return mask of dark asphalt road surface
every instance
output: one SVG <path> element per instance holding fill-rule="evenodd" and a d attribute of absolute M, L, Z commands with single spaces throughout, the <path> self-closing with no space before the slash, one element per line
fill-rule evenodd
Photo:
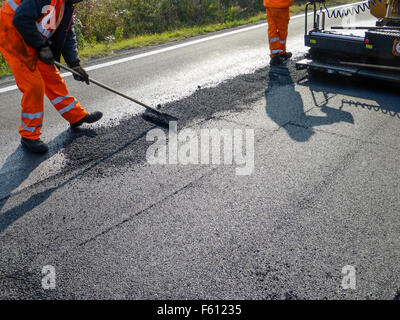
<path fill-rule="evenodd" d="M 265 27 L 260 27 L 93 71 L 93 77 L 154 105 L 163 102 L 163 109 L 180 117 L 178 129 L 189 128 L 198 133 L 203 129 L 254 129 L 254 172 L 247 176 L 236 176 L 236 165 L 150 165 L 145 155 L 152 142 L 146 141 L 146 134 L 156 127 L 140 119 L 141 109 L 98 88 L 84 86 L 66 78 L 71 91 L 90 110 L 101 109 L 106 115 L 99 125 L 73 133 L 47 104 L 43 136 L 51 147 L 47 156 L 28 155 L 19 146 L 17 131 L 20 95 L 16 90 L 0 94 L 0 299 L 96 299 L 397 299 L 400 295 L 400 193 L 399 183 L 400 108 L 397 88 L 344 78 L 308 77 L 304 71 L 296 71 L 293 62 L 278 68 L 267 68 Z M 305 52 L 302 43 L 303 18 L 292 20 L 289 44 L 298 57 Z M 47 265 L 55 266 L 57 288 L 48 291 L 42 288 L 42 268 Z M 344 290 L 342 268 L 349 265 L 356 269 L 356 288 Z M 168 48 L 172 44 L 142 52 Z"/>

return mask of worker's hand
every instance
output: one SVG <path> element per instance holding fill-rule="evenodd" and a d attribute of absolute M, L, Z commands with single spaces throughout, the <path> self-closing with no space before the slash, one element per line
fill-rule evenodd
<path fill-rule="evenodd" d="M 54 55 L 52 51 L 49 46 L 46 46 L 41 49 L 40 48 L 39 54 L 38 56 L 39 60 L 48 65 L 54 65 L 55 59 Z"/>
<path fill-rule="evenodd" d="M 79 65 L 72 68 L 72 69 L 80 74 L 82 76 L 80 76 L 73 74 L 74 79 L 78 81 L 85 82 L 89 85 L 90 84 L 89 80 L 89 76 L 88 74 L 82 66 Z"/>

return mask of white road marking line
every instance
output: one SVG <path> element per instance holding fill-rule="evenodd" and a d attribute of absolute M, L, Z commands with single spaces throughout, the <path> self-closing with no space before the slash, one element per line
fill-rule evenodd
<path fill-rule="evenodd" d="M 128 62 L 159 54 L 190 46 L 209 41 L 233 35 L 249 31 L 263 27 L 267 26 L 267 22 L 253 26 L 247 27 L 232 31 L 212 36 L 207 37 L 200 39 L 191 41 L 157 50 L 151 51 L 112 61 L 96 65 L 86 68 L 87 71 L 90 71 L 104 68 Z M 18 89 L 16 85 L 12 85 L 4 88 L 0 88 L 0 94 L 16 90 Z M 366 1 L 361 1 L 359 2 L 353 3 L 330 8 L 330 10 L 335 10 L 359 4 Z M 304 17 L 306 14 L 301 14 L 295 16 L 291 18 L 292 20 Z M 62 75 L 64 78 L 73 75 L 70 73 L 63 73 Z M 311 15 L 314 13 L 312 12 L 307 15 Z"/>

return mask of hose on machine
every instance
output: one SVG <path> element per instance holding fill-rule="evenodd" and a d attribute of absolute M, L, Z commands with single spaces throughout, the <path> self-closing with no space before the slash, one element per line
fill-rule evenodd
<path fill-rule="evenodd" d="M 348 16 L 351 15 L 359 14 L 366 11 L 371 9 L 371 6 L 376 6 L 378 1 L 381 3 L 385 0 L 369 0 L 363 3 L 360 3 L 355 6 L 348 8 L 345 9 L 331 10 L 328 9 L 325 2 L 323 2 L 324 10 L 326 11 L 328 18 L 343 18 Z"/>

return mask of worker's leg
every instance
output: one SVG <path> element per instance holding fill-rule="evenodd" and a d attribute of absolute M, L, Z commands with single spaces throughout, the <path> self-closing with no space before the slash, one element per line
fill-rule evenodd
<path fill-rule="evenodd" d="M 268 37 L 270 50 L 271 54 L 270 53 L 271 58 L 281 53 L 281 49 L 280 38 L 278 30 L 278 24 L 277 18 L 279 17 L 279 13 L 278 15 L 276 11 L 280 9 L 270 8 L 266 8 L 268 27 Z"/>
<path fill-rule="evenodd" d="M 19 58 L 8 53 L 8 51 L 0 49 L 1 52 L 8 63 L 15 78 L 17 86 L 23 95 L 21 103 L 22 108 L 20 132 L 21 136 L 24 138 L 32 140 L 36 140 L 40 138 L 43 119 L 44 93 L 45 90 L 43 80 L 40 73 L 37 69 L 32 73 L 25 64 L 21 62 Z"/>
<path fill-rule="evenodd" d="M 47 96 L 56 109 L 69 123 L 73 124 L 79 121 L 85 117 L 87 113 L 82 107 L 79 101 L 77 101 L 74 97 L 70 96 L 66 85 L 58 69 L 54 66 L 47 65 L 39 61 L 38 64 L 38 69 L 44 81 L 45 85 L 45 92 Z"/>
<path fill-rule="evenodd" d="M 288 33 L 288 29 L 290 18 L 290 13 L 289 8 L 284 8 L 280 9 L 277 9 L 279 13 L 279 19 L 277 19 L 277 24 L 279 36 L 279 42 L 280 46 L 279 49 L 283 51 L 279 54 L 285 54 L 286 52 L 286 45 Z"/>

